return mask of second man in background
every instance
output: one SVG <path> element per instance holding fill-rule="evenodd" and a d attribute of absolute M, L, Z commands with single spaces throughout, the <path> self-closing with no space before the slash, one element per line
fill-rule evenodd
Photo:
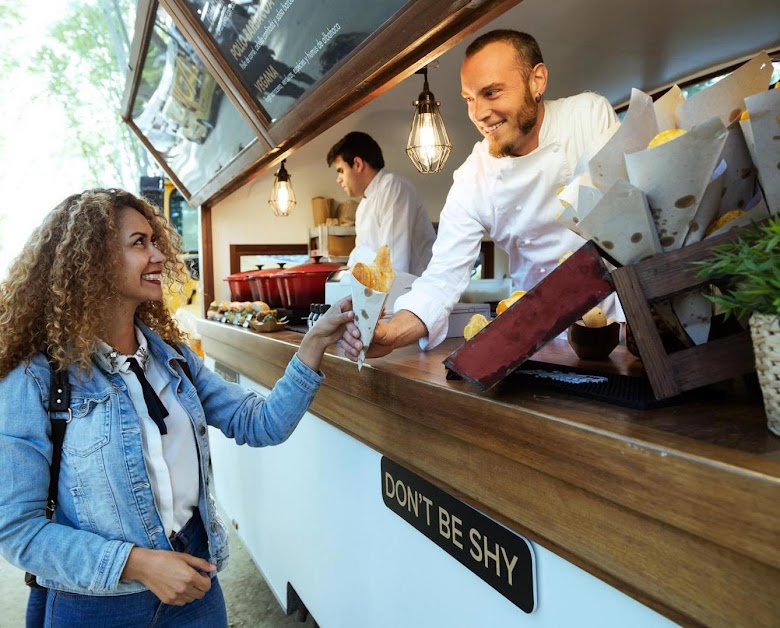
<path fill-rule="evenodd" d="M 396 270 L 418 276 L 422 274 L 431 258 L 432 245 L 436 235 L 429 216 L 414 186 L 405 178 L 385 170 L 381 148 L 371 136 L 362 132 L 350 132 L 330 149 L 327 156 L 328 166 L 334 166 L 337 173 L 337 181 L 349 196 L 361 199 L 356 214 L 356 247 L 350 256 L 349 266 L 358 261 L 372 260 L 377 250 L 384 244 L 389 245 L 392 255 L 392 263 Z"/>

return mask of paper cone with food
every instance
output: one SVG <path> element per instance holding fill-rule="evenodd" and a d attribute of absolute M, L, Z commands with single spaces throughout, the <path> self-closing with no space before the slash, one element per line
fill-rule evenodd
<path fill-rule="evenodd" d="M 379 250 L 373 263 L 368 265 L 360 261 L 354 265 L 351 272 L 354 278 L 352 285 L 352 299 L 355 316 L 355 322 L 360 332 L 363 348 L 360 353 L 357 362 L 359 371 L 361 369 L 365 358 L 365 353 L 371 343 L 376 327 L 381 315 L 388 295 L 395 279 L 395 272 L 392 266 L 390 250 L 388 246 L 384 245 Z"/>

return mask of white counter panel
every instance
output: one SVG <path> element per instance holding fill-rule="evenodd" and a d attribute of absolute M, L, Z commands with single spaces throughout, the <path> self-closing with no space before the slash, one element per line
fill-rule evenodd
<path fill-rule="evenodd" d="M 384 628 L 505 626 L 602 628 L 632 626 L 667 626 L 674 625 L 659 614 L 533 542 L 536 565 L 537 609 L 528 615 L 383 505 L 380 466 L 382 455 L 308 412 L 288 441 L 280 446 L 257 449 L 239 447 L 212 428 L 211 439 L 215 495 L 230 519 L 238 523 L 238 533 L 284 608 L 289 581 L 322 628 Z M 242 377 L 242 384 L 265 395 L 269 390 Z"/>

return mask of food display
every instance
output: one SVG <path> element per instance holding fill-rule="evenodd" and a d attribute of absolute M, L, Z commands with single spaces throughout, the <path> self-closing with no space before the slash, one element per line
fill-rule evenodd
<path fill-rule="evenodd" d="M 262 332 L 277 331 L 285 328 L 288 321 L 287 316 L 281 316 L 278 310 L 270 308 L 268 304 L 262 301 L 243 302 L 229 301 L 213 301 L 208 308 L 206 318 L 213 321 L 240 326 Z"/>
<path fill-rule="evenodd" d="M 767 53 L 761 53 L 720 81 L 687 99 L 676 85 L 656 101 L 640 91 L 633 89 L 627 113 L 621 125 L 612 131 L 578 177 L 559 192 L 562 210 L 557 220 L 587 240 L 595 242 L 603 254 L 620 266 L 630 266 L 718 235 L 730 229 L 764 219 L 780 210 L 780 145 L 775 139 L 780 115 L 780 90 L 767 90 L 773 68 Z M 698 288 L 653 303 L 653 315 L 660 318 L 686 348 L 707 343 L 710 339 L 713 306 L 705 290 Z"/>

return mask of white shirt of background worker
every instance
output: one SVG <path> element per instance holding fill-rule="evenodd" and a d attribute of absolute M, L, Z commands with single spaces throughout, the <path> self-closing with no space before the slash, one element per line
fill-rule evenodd
<path fill-rule="evenodd" d="M 395 270 L 420 276 L 430 261 L 433 242 L 436 236 L 430 219 L 414 186 L 402 176 L 386 171 L 380 147 L 369 135 L 361 132 L 353 132 L 348 134 L 332 147 L 328 155 L 328 164 L 336 167 L 337 181 L 350 197 L 362 197 L 356 211 L 356 247 L 347 263 L 351 266 L 357 261 L 372 262 L 376 251 L 385 244 L 389 245 Z"/>
<path fill-rule="evenodd" d="M 467 104 L 469 118 L 484 137 L 457 172 L 440 217 L 438 235 L 428 269 L 414 284 L 410 292 L 396 299 L 393 319 L 378 325 L 367 357 L 377 357 L 419 340 L 422 348 L 433 348 L 446 337 L 449 314 L 469 281 L 469 272 L 478 254 L 484 231 L 508 254 L 514 288 L 528 290 L 553 270 L 564 252 L 578 249 L 585 241 L 555 220 L 562 208 L 556 190 L 569 182 L 582 155 L 593 150 L 608 128 L 617 121 L 614 111 L 605 98 L 589 93 L 549 102 L 541 101 L 547 86 L 547 70 L 536 42 L 530 35 L 513 31 L 492 31 L 475 40 L 468 48 L 461 69 L 462 94 Z M 355 360 L 362 345 L 355 325 L 349 326 L 340 342 L 347 356 Z"/>

